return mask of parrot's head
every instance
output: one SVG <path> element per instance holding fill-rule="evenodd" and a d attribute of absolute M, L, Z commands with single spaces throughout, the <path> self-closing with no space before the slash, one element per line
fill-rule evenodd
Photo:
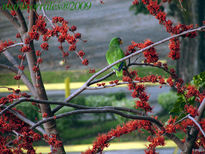
<path fill-rule="evenodd" d="M 121 38 L 117 37 L 116 37 L 112 38 L 112 40 L 110 42 L 109 46 L 118 46 L 123 43 Z"/>

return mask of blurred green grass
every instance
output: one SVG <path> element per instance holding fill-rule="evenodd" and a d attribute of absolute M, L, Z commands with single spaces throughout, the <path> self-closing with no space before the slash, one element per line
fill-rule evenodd
<path fill-rule="evenodd" d="M 89 70 L 64 70 L 60 71 L 43 71 L 41 72 L 43 79 L 44 83 L 63 83 L 66 77 L 69 77 L 71 82 L 84 82 L 88 80 L 93 74 L 89 73 Z M 134 67 L 133 70 L 137 70 L 139 76 L 141 77 L 152 74 L 157 74 L 162 76 L 166 78 L 166 77 L 170 76 L 167 73 L 162 70 L 158 68 L 148 67 Z M 5 73 L 1 72 L 0 75 L 0 85 L 14 85 L 18 83 L 16 82 L 19 82 L 19 84 L 23 84 L 22 81 L 18 81 L 14 80 L 13 78 L 15 74 L 13 73 Z M 108 81 L 112 80 L 116 80 L 116 79 L 120 80 L 122 78 L 118 78 L 114 75 L 106 79 Z M 106 71 L 108 72 L 105 72 L 98 77 L 99 78 L 105 75 L 111 71 Z M 25 71 L 25 73 L 28 77 L 29 76 L 29 72 L 27 71 Z M 97 71 L 99 71 L 98 69 Z"/>

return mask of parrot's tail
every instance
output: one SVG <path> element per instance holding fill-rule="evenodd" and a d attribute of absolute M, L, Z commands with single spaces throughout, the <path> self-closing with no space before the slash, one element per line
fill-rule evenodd
<path fill-rule="evenodd" d="M 122 69 L 119 71 L 115 70 L 117 78 L 118 77 L 124 76 L 123 75 L 123 69 Z"/>

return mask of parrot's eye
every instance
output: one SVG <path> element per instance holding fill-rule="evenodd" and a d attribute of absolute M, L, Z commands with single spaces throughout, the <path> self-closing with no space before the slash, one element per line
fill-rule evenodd
<path fill-rule="evenodd" d="M 121 38 L 118 38 L 119 43 L 122 44 L 123 42 Z"/>

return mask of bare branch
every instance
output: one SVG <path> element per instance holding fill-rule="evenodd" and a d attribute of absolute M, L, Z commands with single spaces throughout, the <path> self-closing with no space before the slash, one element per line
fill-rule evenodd
<path fill-rule="evenodd" d="M 163 70 L 164 71 L 171 75 L 173 75 L 168 71 L 170 70 L 168 70 L 163 67 L 152 64 L 148 63 L 130 63 L 128 66 L 128 67 L 133 65 L 142 66 L 147 66 L 156 67 Z"/>
<path fill-rule="evenodd" d="M 3 64 L 0 64 L 0 68 L 6 69 L 11 71 L 15 73 L 18 73 L 18 70 L 14 67 Z"/>
<path fill-rule="evenodd" d="M 129 55 L 113 63 L 105 67 L 98 72 L 96 73 L 87 80 L 83 86 L 82 86 L 73 93 L 67 98 L 66 97 L 65 101 L 68 102 L 74 98 L 76 96 L 86 89 L 95 78 L 112 67 L 113 66 L 121 62 L 126 60 L 139 54 L 152 47 L 159 45 L 168 41 L 171 39 L 179 37 L 185 35 L 185 34 L 197 31 L 203 31 L 201 30 L 205 29 L 205 26 L 203 26 L 190 30 L 188 30 L 176 35 L 174 35 L 170 37 L 166 38 L 162 40 L 152 44 L 140 50 L 136 51 L 136 52 Z M 52 110 L 52 113 L 55 113 L 56 112 L 64 106 L 58 106 Z"/>
<path fill-rule="evenodd" d="M 24 45 L 24 43 L 16 43 L 7 47 L 2 50 L 1 49 L 1 53 L 8 49 L 12 48 L 13 47 Z"/>
<path fill-rule="evenodd" d="M 23 71 L 19 70 L 21 74 L 21 79 L 28 88 L 33 95 L 36 96 L 36 93 L 34 88 L 32 84 L 26 76 Z M 19 66 L 17 62 L 13 56 L 6 50 L 4 53 L 3 51 L 3 53 L 8 60 L 12 63 L 14 67 L 18 70 L 18 66 Z"/>
<path fill-rule="evenodd" d="M 162 124 L 157 120 L 153 118 L 148 116 L 144 116 L 128 114 L 118 111 L 116 109 L 109 107 L 108 108 L 104 107 L 105 108 L 91 109 L 87 109 L 77 110 L 65 113 L 60 114 L 53 117 L 49 117 L 40 121 L 36 123 L 36 125 L 31 127 L 31 129 L 35 129 L 34 128 L 41 125 L 42 124 L 54 119 L 57 119 L 72 115 L 76 114 L 89 113 L 113 113 L 121 116 L 127 118 L 132 119 L 143 120 L 147 120 L 157 125 L 160 129 L 164 131 L 165 130 Z M 165 133 L 164 135 L 166 136 L 175 142 L 179 147 L 181 149 L 183 148 L 183 144 L 178 137 L 177 137 L 173 134 Z"/>
<path fill-rule="evenodd" d="M 185 34 L 197 31 L 203 31 L 201 30 L 205 29 L 205 26 L 203 26 L 190 30 L 188 30 L 176 35 L 174 35 L 170 37 L 166 38 L 162 40 L 152 44 L 146 47 L 131 54 L 113 63 L 102 69 L 98 72 L 96 73 L 87 80 L 86 85 L 87 85 L 94 79 L 101 74 L 109 69 L 113 66 L 121 62 L 126 60 L 139 54 L 152 47 L 159 45 L 168 41 L 171 39 L 179 37 L 185 35 Z"/>
<path fill-rule="evenodd" d="M 87 88 L 86 84 L 84 84 L 84 85 L 71 94 L 71 95 L 63 101 L 67 102 L 71 100 L 82 92 Z M 53 114 L 63 107 L 64 106 L 60 105 L 58 106 L 52 110 L 52 112 Z"/>
<path fill-rule="evenodd" d="M 205 98 L 204 98 L 200 105 L 198 109 L 198 114 L 199 114 L 196 118 L 197 121 L 201 121 L 200 120 L 203 115 L 205 108 Z"/>
<path fill-rule="evenodd" d="M 21 26 L 21 30 L 19 31 L 21 34 L 25 32 L 27 32 L 27 27 L 25 19 L 20 9 L 16 3 L 15 0 L 9 0 L 10 2 L 13 6 L 17 6 L 16 10 L 15 11 L 18 18 Z"/>
<path fill-rule="evenodd" d="M 188 115 L 186 115 L 186 116 L 182 118 L 176 122 L 175 122 L 174 126 L 175 125 L 179 123 L 188 118 Z"/>
<path fill-rule="evenodd" d="M 35 23 L 35 19 L 34 6 L 36 4 L 36 0 L 30 0 L 30 8 L 29 12 L 30 10 L 29 15 L 29 25 L 28 30 L 29 32 L 32 28 L 32 27 Z"/>
<path fill-rule="evenodd" d="M 116 110 L 115 109 L 107 108 L 103 107 L 105 108 L 99 109 L 87 109 L 77 110 L 65 113 L 60 114 L 53 117 L 49 117 L 42 120 L 41 120 L 35 124 L 35 125 L 30 128 L 33 129 L 36 127 L 41 125 L 42 124 L 52 120 L 57 119 L 68 116 L 76 114 L 87 113 L 114 113 L 126 118 L 133 119 L 143 120 L 147 120 L 156 124 L 159 128 L 164 129 L 162 124 L 157 120 L 153 118 L 146 116 L 135 115 L 127 114 L 124 113 Z"/>
<path fill-rule="evenodd" d="M 194 122 L 199 129 L 205 138 L 205 133 L 198 122 L 191 116 L 188 114 L 187 117 L 188 118 Z"/>
<path fill-rule="evenodd" d="M 51 19 L 47 16 L 43 7 L 42 6 L 42 10 L 41 8 L 44 18 L 45 16 L 46 18 L 49 22 L 51 24 L 52 28 L 56 28 L 55 27 L 53 24 Z M 41 0 L 39 0 L 39 3 L 42 4 Z"/>
<path fill-rule="evenodd" d="M 23 116 L 17 112 L 11 109 L 9 109 L 9 113 L 10 112 L 20 119 L 21 120 L 25 122 L 26 123 L 31 126 L 31 127 L 36 125 L 37 124 L 28 119 Z M 36 130 L 37 130 L 43 134 L 47 134 L 46 133 L 39 125 L 37 128 L 36 126 Z"/>
<path fill-rule="evenodd" d="M 53 101 L 43 100 L 30 99 L 26 98 L 27 99 L 20 99 L 19 101 L 15 102 L 14 102 L 3 109 L 0 113 L 0 115 L 1 115 L 6 112 L 6 111 L 19 104 L 25 102 L 34 102 L 40 104 L 46 104 L 61 105 L 74 108 L 79 109 L 102 109 L 106 108 L 106 109 L 110 108 L 108 109 L 114 109 L 116 110 L 130 112 L 136 114 L 143 115 L 145 114 L 141 112 L 136 110 L 123 107 L 115 107 L 111 106 L 97 107 L 89 107 L 81 105 L 74 104 L 70 103 L 60 102 Z"/>
<path fill-rule="evenodd" d="M 115 74 L 115 72 L 113 71 L 107 74 L 103 77 L 99 79 L 97 79 L 89 83 L 88 86 L 92 85 L 93 84 L 97 83 L 106 79 L 111 76 Z"/>
<path fill-rule="evenodd" d="M 117 86 L 124 85 L 125 84 L 129 84 L 129 82 L 118 82 L 117 84 L 113 83 L 113 84 L 106 85 L 97 87 L 87 87 L 86 90 L 97 90 L 107 88 L 111 88 Z M 145 81 L 141 82 L 137 81 L 132 81 L 132 83 L 146 84 L 144 83 L 146 83 Z M 147 82 L 147 83 L 151 83 L 149 82 Z"/>
<path fill-rule="evenodd" d="M 20 29 L 20 25 L 17 19 L 10 14 L 9 11 L 5 10 L 4 11 L 1 5 L 0 6 L 0 11 L 6 18 L 7 16 L 7 18 L 14 26 L 18 31 Z"/>

